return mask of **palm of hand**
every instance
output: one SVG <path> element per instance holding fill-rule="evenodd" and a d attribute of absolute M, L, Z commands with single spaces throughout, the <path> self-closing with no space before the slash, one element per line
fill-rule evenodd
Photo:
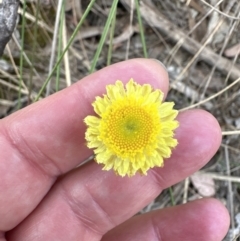
<path fill-rule="evenodd" d="M 174 241 L 221 241 L 228 228 L 229 218 L 226 210 L 219 202 L 213 199 L 200 200 L 180 206 L 159 210 L 139 216 L 131 217 L 158 195 L 164 189 L 185 178 L 203 166 L 214 154 L 218 148 L 221 140 L 221 132 L 216 120 L 209 114 L 200 110 L 188 111 L 180 114 L 178 118 L 180 126 L 176 134 L 179 144 L 170 159 L 166 160 L 164 168 L 155 168 L 148 172 L 148 176 L 137 176 L 130 178 L 117 177 L 114 173 L 102 171 L 100 166 L 93 162 L 88 163 L 79 168 L 74 168 L 91 155 L 91 150 L 87 149 L 84 140 L 85 125 L 82 121 L 86 115 L 91 114 L 91 103 L 96 95 L 101 95 L 104 91 L 104 86 L 117 79 L 126 81 L 133 77 L 140 83 L 148 83 L 166 93 L 168 88 L 168 76 L 164 69 L 155 61 L 136 59 L 113 65 L 85 78 L 71 87 L 14 114 L 0 121 L 0 231 L 0 240 L 16 241 L 20 240 L 29 241 L 51 240 L 91 241 L 96 240 L 109 241 L 159 240 Z"/>

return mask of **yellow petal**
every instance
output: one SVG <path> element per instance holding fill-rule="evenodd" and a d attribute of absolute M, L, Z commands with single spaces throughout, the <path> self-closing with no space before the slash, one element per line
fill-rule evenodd
<path fill-rule="evenodd" d="M 153 90 L 149 84 L 139 85 L 132 79 L 124 86 L 120 80 L 116 81 L 115 85 L 109 85 L 106 87 L 107 93 L 101 97 L 97 97 L 93 105 L 95 112 L 99 117 L 90 116 L 85 118 L 84 121 L 88 127 L 85 136 L 88 148 L 94 148 L 97 163 L 103 164 L 103 170 L 108 170 L 113 169 L 117 175 L 124 176 L 131 176 L 138 172 L 146 176 L 148 170 L 155 166 L 162 167 L 164 163 L 163 159 L 170 157 L 172 150 L 178 143 L 174 136 L 174 132 L 179 124 L 175 119 L 179 112 L 173 109 L 174 103 L 162 103 L 164 95 L 162 91 L 158 90 Z"/>

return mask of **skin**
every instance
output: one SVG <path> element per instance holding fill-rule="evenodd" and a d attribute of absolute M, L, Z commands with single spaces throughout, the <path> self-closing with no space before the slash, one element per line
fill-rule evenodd
<path fill-rule="evenodd" d="M 212 199 L 202 199 L 183 205 L 159 210 L 142 215 L 131 217 L 155 198 L 164 189 L 182 180 L 195 172 L 208 162 L 218 149 L 221 141 L 221 130 L 215 118 L 207 112 L 200 110 L 193 110 L 180 113 L 178 117 L 180 126 L 175 133 L 180 144 L 175 148 L 171 157 L 165 163 L 164 168 L 154 168 L 148 172 L 147 176 L 137 175 L 131 178 L 117 176 L 111 171 L 102 171 L 101 166 L 92 161 L 80 167 L 74 168 L 93 153 L 85 145 L 84 135 L 86 127 L 82 120 L 89 114 L 94 114 L 91 104 L 97 95 L 105 94 L 105 85 L 113 83 L 118 79 L 126 83 L 132 76 L 139 84 L 148 83 L 155 88 L 161 89 L 166 95 L 168 88 L 168 76 L 165 70 L 156 60 L 134 59 L 113 65 L 86 77 L 72 86 L 11 115 L 0 121 L 0 241 L 6 240 L 11 241 L 69 240 L 93 241 L 97 240 L 108 241 L 144 240 L 159 241 L 221 241 L 229 228 L 229 216 L 227 210 L 219 201 Z"/>

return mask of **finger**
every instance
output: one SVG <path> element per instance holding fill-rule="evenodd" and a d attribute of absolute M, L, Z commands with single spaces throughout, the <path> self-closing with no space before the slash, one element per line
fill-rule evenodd
<path fill-rule="evenodd" d="M 82 240 L 94 240 L 100 238 L 102 234 L 128 219 L 140 210 L 156 197 L 158 196 L 162 189 L 175 183 L 185 178 L 203 166 L 214 154 L 219 146 L 221 138 L 220 129 L 216 120 L 208 113 L 204 111 L 197 110 L 185 112 L 179 115 L 180 126 L 177 130 L 176 134 L 179 144 L 175 150 L 171 158 L 165 161 L 165 167 L 152 169 L 147 176 L 143 176 L 137 175 L 131 178 L 126 177 L 124 178 L 117 176 L 111 171 L 102 171 L 100 166 L 93 162 L 89 163 L 70 173 L 57 183 L 52 191 L 32 214 L 10 234 L 11 240 L 16 241 L 21 240 L 24 236 L 26 240 L 32 240 L 36 232 L 41 233 L 41 238 L 35 240 L 47 240 L 51 237 L 55 240 L 66 240 L 70 232 L 73 236 L 72 240 L 79 240 L 76 238 L 82 235 Z"/>
<path fill-rule="evenodd" d="M 179 144 L 174 151 L 170 159 L 166 160 L 165 163 L 164 168 L 158 169 L 154 169 L 150 173 L 157 183 L 158 181 L 161 186 L 163 190 L 164 189 L 174 184 L 195 172 L 201 168 L 210 160 L 217 151 L 221 143 L 222 138 L 221 129 L 216 119 L 209 113 L 203 110 L 190 110 L 190 111 L 183 113 L 178 116 L 178 119 L 180 123 L 180 128 L 176 132 L 176 137 L 179 141 Z"/>
<path fill-rule="evenodd" d="M 103 237 L 102 241 L 137 241 L 141 240 L 162 241 L 164 240 L 171 241 L 221 241 L 226 234 L 229 226 L 229 215 L 226 209 L 219 201 L 212 199 L 204 199 L 192 202 L 187 204 L 164 209 L 148 213 L 140 216 L 136 216 L 112 230 Z"/>
<path fill-rule="evenodd" d="M 70 87 L 62 91 L 28 107 L 0 121 L 0 175 L 1 179 L 0 186 L 0 193 L 5 195 L 0 195 L 0 230 L 8 230 L 13 228 L 33 210 L 48 191 L 57 176 L 70 170 L 86 158 L 93 153 L 85 146 L 84 136 L 85 126 L 82 119 L 92 112 L 92 108 L 91 104 L 96 95 L 102 95 L 105 91 L 105 85 L 113 83 L 118 79 L 126 82 L 133 77 L 138 83 L 149 83 L 155 87 L 161 89 L 166 93 L 168 86 L 168 81 L 167 74 L 163 67 L 155 61 L 143 59 L 135 59 L 110 66 L 87 77 Z"/>

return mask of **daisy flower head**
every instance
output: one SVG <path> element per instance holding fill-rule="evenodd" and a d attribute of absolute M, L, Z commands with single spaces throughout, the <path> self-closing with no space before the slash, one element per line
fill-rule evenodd
<path fill-rule="evenodd" d="M 102 170 L 108 170 L 113 169 L 119 176 L 131 176 L 138 172 L 145 175 L 150 168 L 163 166 L 164 159 L 170 157 L 172 150 L 178 143 L 174 136 L 174 130 L 180 125 L 175 119 L 179 111 L 173 109 L 174 102 L 162 102 L 164 94 L 161 90 L 154 90 L 149 84 L 139 85 L 131 78 L 125 87 L 122 82 L 117 80 L 115 84 L 106 86 L 107 93 L 101 97 L 97 97 L 93 104 L 94 110 L 98 116 L 87 116 L 84 120 L 87 126 L 87 130 L 85 136 L 87 142 L 87 146 L 94 149 L 95 157 L 96 162 L 104 165 Z"/>

